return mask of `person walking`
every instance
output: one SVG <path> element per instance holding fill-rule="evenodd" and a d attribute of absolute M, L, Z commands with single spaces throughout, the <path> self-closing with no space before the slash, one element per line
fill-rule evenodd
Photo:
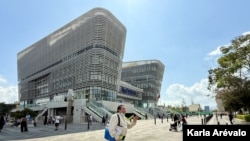
<path fill-rule="evenodd" d="M 46 114 L 44 121 L 44 125 L 47 125 L 47 121 L 48 121 L 47 115 Z"/>
<path fill-rule="evenodd" d="M 102 125 L 105 125 L 106 121 L 105 116 L 103 116 L 102 119 Z"/>
<path fill-rule="evenodd" d="M 233 124 L 233 115 L 231 111 L 229 114 L 229 119 L 232 126 Z"/>
<path fill-rule="evenodd" d="M 26 117 L 23 117 L 21 120 L 21 124 L 20 122 L 21 126 L 21 132 L 27 132 L 28 130 L 27 120 Z"/>
<path fill-rule="evenodd" d="M 56 114 L 55 119 L 55 131 L 57 131 L 60 123 L 60 120 L 63 118 L 58 114 Z"/>
<path fill-rule="evenodd" d="M 183 130 L 183 126 L 186 125 L 187 125 L 187 121 L 185 116 L 183 114 L 181 119 L 182 125 L 182 127 L 181 132 Z"/>
<path fill-rule="evenodd" d="M 3 128 L 3 127 L 5 124 L 4 116 L 1 116 L 0 119 L 0 133 L 1 131 Z"/>
<path fill-rule="evenodd" d="M 129 129 L 136 125 L 137 119 L 138 121 L 138 116 L 135 116 L 133 117 L 133 121 L 131 122 L 126 121 L 125 112 L 126 114 L 126 109 L 124 105 L 119 105 L 117 108 L 117 113 L 116 113 L 111 116 L 110 123 L 108 129 L 109 127 L 109 132 L 114 141 L 124 141 L 127 133 L 127 129 Z"/>
<path fill-rule="evenodd" d="M 89 124 L 92 125 L 92 122 L 93 118 L 91 114 L 89 116 Z"/>
<path fill-rule="evenodd" d="M 32 119 L 32 123 L 35 128 L 37 125 L 36 121 L 34 120 L 36 119 Z"/>
<path fill-rule="evenodd" d="M 184 115 L 182 115 L 182 120 L 181 118 L 182 125 L 187 125 L 187 121 Z"/>
<path fill-rule="evenodd" d="M 170 125 L 172 126 L 169 128 L 176 130 L 177 132 L 178 127 L 180 124 L 180 120 L 177 114 L 174 114 L 173 119 L 174 123 Z"/>
<path fill-rule="evenodd" d="M 173 119 L 173 121 L 178 123 L 179 119 L 179 118 L 177 114 L 174 114 Z"/>

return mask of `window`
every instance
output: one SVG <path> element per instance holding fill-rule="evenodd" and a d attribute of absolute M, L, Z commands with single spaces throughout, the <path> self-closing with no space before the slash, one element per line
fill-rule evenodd
<path fill-rule="evenodd" d="M 91 81 L 93 79 L 101 80 L 101 76 L 100 72 L 90 72 L 90 77 Z"/>

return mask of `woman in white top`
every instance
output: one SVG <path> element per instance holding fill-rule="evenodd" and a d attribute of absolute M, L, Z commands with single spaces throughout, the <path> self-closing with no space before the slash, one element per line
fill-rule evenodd
<path fill-rule="evenodd" d="M 55 117 L 55 131 L 57 131 L 59 126 L 60 120 L 61 119 L 62 119 L 60 115 L 58 113 Z"/>

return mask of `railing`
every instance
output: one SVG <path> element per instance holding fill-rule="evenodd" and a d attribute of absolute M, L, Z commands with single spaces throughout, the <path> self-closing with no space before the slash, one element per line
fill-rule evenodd
<path fill-rule="evenodd" d="M 99 113 L 106 117 L 108 114 L 108 118 L 110 118 L 112 114 L 102 103 L 99 103 L 95 101 L 90 101 L 90 103 L 94 104 L 94 106 L 98 108 L 99 110 L 100 108 L 101 113 Z"/>
<path fill-rule="evenodd" d="M 39 117 L 43 115 L 48 109 L 47 105 L 48 105 L 49 102 L 45 104 L 42 110 L 42 112 L 35 117 L 35 121 L 37 121 Z"/>
<path fill-rule="evenodd" d="M 157 116 L 158 114 L 162 114 L 165 113 L 159 110 L 160 109 L 151 108 L 150 107 L 149 113 L 155 116 Z"/>
<path fill-rule="evenodd" d="M 25 105 L 20 105 L 17 107 L 21 108 L 25 108 L 34 107 L 38 107 L 43 105 L 47 105 L 45 104 L 40 105 L 42 104 L 27 104 Z"/>
<path fill-rule="evenodd" d="M 213 114 L 211 114 L 203 118 L 202 119 L 202 126 L 203 124 L 206 125 L 207 123 L 207 121 L 208 123 L 213 116 Z"/>
<path fill-rule="evenodd" d="M 145 112 L 142 112 L 141 110 L 134 108 L 134 111 L 138 113 L 139 114 L 144 117 L 145 116 Z"/>
<path fill-rule="evenodd" d="M 95 108 L 93 108 L 90 106 L 86 107 L 93 113 L 99 117 L 102 118 L 102 115 L 101 115 L 99 110 Z"/>
<path fill-rule="evenodd" d="M 139 117 L 142 119 L 145 119 L 145 114 L 143 114 L 139 111 L 138 110 L 134 110 L 133 113 L 134 113 Z"/>
<path fill-rule="evenodd" d="M 101 104 L 96 102 L 90 101 L 91 102 L 87 103 L 87 107 L 91 108 L 92 109 L 96 112 L 97 112 L 98 115 L 101 116 L 102 119 L 102 116 L 106 116 L 107 113 L 109 116 L 109 118 L 112 114 L 106 110 L 105 110 L 101 107 L 104 107 L 99 105 L 98 107 L 96 104 Z"/>

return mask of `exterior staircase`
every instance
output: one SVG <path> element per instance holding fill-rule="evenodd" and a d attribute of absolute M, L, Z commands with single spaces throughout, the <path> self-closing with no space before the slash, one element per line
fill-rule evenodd
<path fill-rule="evenodd" d="M 48 112 L 46 111 L 50 108 L 47 107 L 47 103 L 43 108 L 42 112 L 38 114 L 35 118 L 35 121 L 39 121 L 38 120 L 45 112 Z"/>

